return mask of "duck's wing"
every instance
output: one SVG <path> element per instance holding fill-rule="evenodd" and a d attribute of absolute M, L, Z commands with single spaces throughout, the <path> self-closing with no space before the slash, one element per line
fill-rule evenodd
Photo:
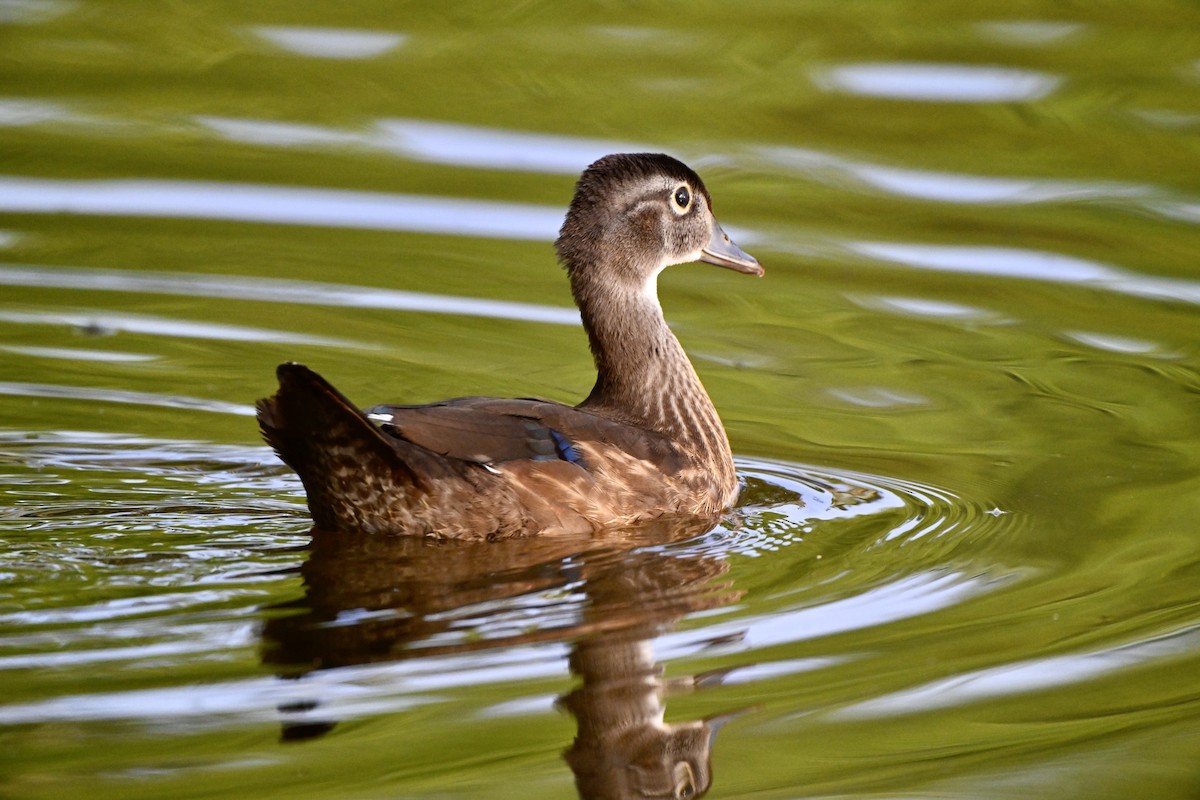
<path fill-rule="evenodd" d="M 683 467 L 682 452 L 664 436 L 583 410 L 546 400 L 467 397 L 421 406 L 377 406 L 364 411 L 368 418 L 378 423 L 384 432 L 444 456 L 480 464 L 494 464 L 525 460 L 537 462 L 566 461 L 589 471 L 605 462 L 607 454 L 654 463 L 669 473 Z"/>

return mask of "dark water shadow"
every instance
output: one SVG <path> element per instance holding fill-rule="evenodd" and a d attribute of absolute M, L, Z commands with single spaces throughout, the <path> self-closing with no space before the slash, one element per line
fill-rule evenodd
<path fill-rule="evenodd" d="M 300 678 L 319 671 L 365 664 L 426 658 L 546 642 L 565 642 L 570 646 L 569 667 L 580 683 L 556 703 L 577 720 L 577 736 L 564 754 L 582 798 L 699 797 L 711 787 L 711 750 L 717 729 L 731 714 L 675 723 L 663 722 L 667 696 L 718 684 L 728 671 L 665 680 L 651 642 L 685 614 L 722 607 L 741 596 L 719 579 L 729 567 L 721 556 L 668 545 L 704 534 L 712 522 L 660 521 L 655 525 L 593 537 L 530 539 L 489 543 L 440 542 L 402 537 L 367 537 L 315 531 L 309 557 L 301 568 L 306 596 L 273 610 L 294 609 L 299 613 L 269 617 L 263 631 L 263 661 L 284 678 Z M 281 707 L 283 741 L 298 742 L 324 736 L 336 727 L 336 721 L 322 718 L 318 699 Z M 525 625 L 500 624 L 506 612 L 552 594 L 566 597 L 558 608 L 543 608 Z"/>

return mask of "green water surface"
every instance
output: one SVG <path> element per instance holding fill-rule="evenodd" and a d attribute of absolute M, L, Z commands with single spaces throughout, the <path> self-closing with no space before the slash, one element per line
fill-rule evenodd
<path fill-rule="evenodd" d="M 1200 6 L 1163 0 L 1110 4 L 1032 2 L 474 3 L 449 4 L 0 0 L 0 795 L 17 798 L 686 796 L 737 797 L 1191 798 L 1200 792 Z M 302 486 L 257 439 L 252 401 L 273 391 L 275 364 L 302 360 L 363 405 L 481 394 L 580 400 L 595 374 L 550 244 L 579 172 L 594 157 L 628 148 L 670 152 L 701 172 L 725 228 L 767 267 L 762 281 L 690 264 L 659 280 L 665 312 L 722 413 L 745 484 L 741 506 L 714 531 L 673 528 L 563 542 L 516 542 L 488 548 L 355 541 L 311 549 Z"/>

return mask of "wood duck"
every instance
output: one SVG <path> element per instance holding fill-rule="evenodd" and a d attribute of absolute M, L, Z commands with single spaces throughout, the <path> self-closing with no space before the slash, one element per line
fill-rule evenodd
<path fill-rule="evenodd" d="M 761 277 L 762 266 L 732 242 L 713 216 L 710 195 L 699 176 L 680 161 L 662 154 L 616 154 L 601 158 L 583 172 L 556 242 L 599 372 L 591 393 L 576 407 L 545 400 L 463 397 L 425 405 L 382 405 L 360 411 L 320 375 L 297 363 L 280 364 L 278 393 L 258 402 L 258 420 L 265 440 L 302 479 L 316 528 L 466 539 L 583 532 L 635 525 L 662 516 L 715 517 L 735 501 L 738 488 L 728 440 L 717 412 L 679 342 L 668 328 L 657 296 L 657 275 L 667 266 L 696 260 Z"/>

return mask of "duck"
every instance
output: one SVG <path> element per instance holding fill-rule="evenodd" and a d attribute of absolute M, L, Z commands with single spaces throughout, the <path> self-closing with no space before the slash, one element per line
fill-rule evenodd
<path fill-rule="evenodd" d="M 729 441 L 716 409 L 680 343 L 666 323 L 658 295 L 658 275 L 669 266 L 697 261 L 756 276 L 765 274 L 761 264 L 732 241 L 714 217 L 709 189 L 690 167 L 666 154 L 624 153 L 604 156 L 587 167 L 579 178 L 555 244 L 586 333 L 598 376 L 588 396 L 575 406 L 538 398 L 461 397 L 420 405 L 377 405 L 360 410 L 320 374 L 294 361 L 277 367 L 278 392 L 256 404 L 261 434 L 282 461 L 300 475 L 315 530 L 455 539 L 495 539 L 532 535 L 581 534 L 635 526 L 662 518 L 718 519 L 735 502 L 739 487 Z"/>

